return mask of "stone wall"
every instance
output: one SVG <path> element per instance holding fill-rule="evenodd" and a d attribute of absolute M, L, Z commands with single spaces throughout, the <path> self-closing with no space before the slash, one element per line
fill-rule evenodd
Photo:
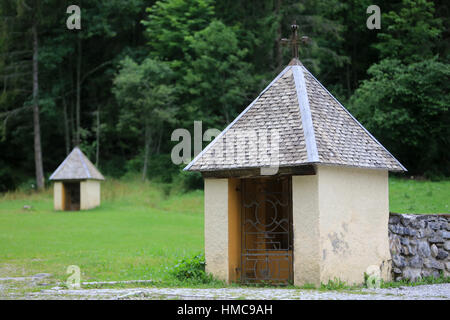
<path fill-rule="evenodd" d="M 450 276 L 450 215 L 422 215 L 400 214 L 391 213 L 389 220 L 389 231 L 390 249 L 392 257 L 392 265 L 393 279 L 396 280 L 408 279 L 414 281 L 421 277 L 432 276 L 439 277 L 441 271 L 446 276 Z"/>

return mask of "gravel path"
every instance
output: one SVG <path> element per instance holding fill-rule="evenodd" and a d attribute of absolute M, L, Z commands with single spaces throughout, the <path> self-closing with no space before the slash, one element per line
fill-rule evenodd
<path fill-rule="evenodd" d="M 68 290 L 51 284 L 51 274 L 40 273 L 30 277 L 0 277 L 0 300 L 5 299 L 93 299 L 115 300 L 120 299 L 219 299 L 227 300 L 228 299 L 297 300 L 420 300 L 424 299 L 441 300 L 450 300 L 450 283 L 386 289 L 368 289 L 333 291 L 326 291 L 299 289 L 269 288 L 213 288 L 209 289 L 177 288 L 158 288 L 154 287 L 111 289 L 84 289 Z M 115 282 L 82 283 L 84 284 L 114 284 Z M 149 282 L 141 280 L 142 281 L 128 281 L 124 283 L 136 282 L 138 286 L 140 282 Z"/>
<path fill-rule="evenodd" d="M 55 288 L 43 290 L 39 292 L 32 292 L 26 293 L 21 297 L 15 297 L 21 299 L 90 299 L 178 299 L 250 299 L 305 300 L 416 300 L 420 299 L 441 300 L 450 300 L 450 284 L 437 284 L 412 287 L 404 287 L 389 289 L 366 289 L 347 291 L 329 291 L 307 290 L 287 289 L 241 288 L 201 289 L 181 288 L 144 288 L 122 289 L 85 289 L 71 290 Z M 15 298 L 11 296 L 8 298 Z"/>

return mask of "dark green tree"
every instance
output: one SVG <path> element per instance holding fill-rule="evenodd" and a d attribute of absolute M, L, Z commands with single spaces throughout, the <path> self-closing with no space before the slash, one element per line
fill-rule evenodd
<path fill-rule="evenodd" d="M 175 70 L 184 66 L 185 53 L 189 45 L 186 38 L 203 29 L 208 26 L 214 16 L 214 10 L 213 1 L 209 0 L 163 0 L 157 2 L 152 6 L 147 9 L 148 17 L 142 22 L 145 27 L 145 34 L 148 40 L 148 44 L 151 50 L 150 56 L 158 59 L 171 61 Z"/>
<path fill-rule="evenodd" d="M 450 64 L 440 61 L 436 43 L 439 36 L 443 32 L 440 19 L 435 17 L 433 3 L 423 0 L 403 0 L 401 8 L 383 15 L 384 31 L 379 34 L 380 41 L 375 45 L 384 59 L 370 67 L 368 71 L 370 78 L 362 83 L 351 100 L 351 108 L 359 119 L 407 166 L 412 173 L 426 173 L 433 176 L 450 173 L 449 168 L 450 161 L 448 152 L 450 132 L 448 108 L 450 103 L 449 89 Z"/>
<path fill-rule="evenodd" d="M 242 108 L 245 101 L 249 99 L 248 92 L 252 82 L 252 77 L 250 73 L 250 65 L 244 61 L 246 50 L 239 48 L 238 40 L 232 29 L 226 26 L 221 21 L 213 21 L 208 27 L 186 38 L 192 56 L 187 56 L 185 84 L 190 97 L 190 102 L 196 115 L 208 120 L 220 119 L 214 123 L 209 124 L 223 125 L 230 122 Z"/>
<path fill-rule="evenodd" d="M 365 80 L 352 99 L 352 104 L 356 117 L 369 129 L 413 174 L 425 172 L 432 175 L 449 174 L 450 162 L 448 150 L 450 146 L 450 124 L 449 110 L 450 100 L 449 91 L 450 65 L 431 59 L 409 65 L 405 65 L 396 60 L 385 59 L 369 69 L 370 80 Z"/>
<path fill-rule="evenodd" d="M 438 45 L 439 38 L 443 31 L 442 20 L 435 15 L 434 3 L 426 0 L 402 0 L 401 6 L 396 10 L 390 11 L 382 15 L 383 26 L 382 31 L 378 34 L 379 42 L 373 46 L 379 50 L 381 58 L 390 58 L 397 59 L 405 63 L 411 63 L 431 58 L 436 54 Z"/>
<path fill-rule="evenodd" d="M 137 137 L 141 137 L 143 132 L 144 155 L 143 159 L 142 178 L 146 180 L 148 171 L 150 151 L 152 141 L 156 141 L 156 148 L 159 149 L 161 142 L 162 132 L 165 128 L 165 124 L 173 122 L 177 107 L 173 104 L 174 100 L 174 86 L 170 83 L 173 78 L 173 73 L 167 63 L 147 58 L 140 65 L 127 57 L 122 61 L 120 70 L 114 80 L 114 84 L 113 91 L 119 103 L 120 109 L 120 114 L 118 126 L 121 131 L 127 131 Z"/>

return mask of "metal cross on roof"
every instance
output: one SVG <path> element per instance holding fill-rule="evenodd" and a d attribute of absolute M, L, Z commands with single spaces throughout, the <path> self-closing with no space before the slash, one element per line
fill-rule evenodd
<path fill-rule="evenodd" d="M 293 21 L 295 22 L 291 25 L 292 35 L 290 39 L 286 39 L 286 38 L 281 39 L 282 44 L 284 44 L 291 45 L 292 51 L 292 57 L 298 59 L 299 57 L 299 46 L 298 31 L 299 27 L 296 23 L 296 21 Z M 303 36 L 300 40 L 301 42 L 306 43 L 310 40 L 307 36 Z"/>

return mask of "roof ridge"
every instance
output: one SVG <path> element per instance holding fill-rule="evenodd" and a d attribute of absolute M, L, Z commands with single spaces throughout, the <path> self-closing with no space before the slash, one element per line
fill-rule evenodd
<path fill-rule="evenodd" d="M 102 180 L 106 180 L 103 176 L 98 170 L 86 156 L 79 147 L 75 146 L 69 154 L 53 173 L 48 180 L 82 180 L 87 179 Z"/>
<path fill-rule="evenodd" d="M 345 108 L 333 94 L 329 92 L 329 91 L 312 73 L 304 66 L 302 66 L 309 75 L 322 87 L 325 91 L 327 93 L 331 96 L 331 98 L 335 100 L 340 107 L 350 116 L 353 121 L 357 123 L 370 138 L 385 151 L 391 156 L 404 171 L 408 171 L 387 149 L 362 125 L 346 108 Z"/>
<path fill-rule="evenodd" d="M 78 151 L 78 154 L 80 158 L 80 160 L 87 174 L 88 178 L 92 178 L 92 176 L 84 160 L 84 155 L 81 150 L 77 147 L 74 148 Z"/>
<path fill-rule="evenodd" d="M 261 151 L 258 146 L 247 152 L 237 152 L 233 161 L 225 157 L 222 143 L 230 143 L 230 147 L 247 146 L 247 140 L 251 143 L 258 143 L 258 137 L 269 128 L 276 128 L 280 130 L 282 136 L 277 137 L 284 145 L 279 154 L 280 167 L 287 167 L 316 164 L 325 164 L 358 167 L 372 169 L 386 169 L 390 171 L 405 171 L 406 169 L 311 73 L 307 68 L 294 60 L 292 64 L 285 67 L 258 96 L 185 167 L 184 171 L 209 171 L 226 170 L 242 168 L 257 168 L 265 165 L 266 159 L 254 159 L 250 157 Z M 253 137 L 246 137 L 245 133 L 238 130 L 256 130 L 257 135 Z M 269 148 L 264 144 L 262 148 Z M 234 137 L 235 130 L 238 136 Z"/>
<path fill-rule="evenodd" d="M 286 66 L 269 84 L 242 112 L 210 143 L 182 170 L 185 171 L 189 170 L 196 161 L 205 153 L 224 135 L 241 117 L 245 115 L 264 93 L 271 88 L 273 84 L 279 80 L 284 74 L 292 68 L 292 66 Z"/>
<path fill-rule="evenodd" d="M 288 65 L 291 66 L 303 66 L 302 62 L 297 58 L 293 58 L 289 63 Z"/>
<path fill-rule="evenodd" d="M 317 147 L 317 142 L 315 137 L 314 130 L 309 102 L 304 75 L 300 64 L 292 66 L 294 82 L 296 90 L 297 96 L 297 100 L 301 117 L 302 125 L 303 132 L 306 145 L 307 157 L 309 162 L 319 162 L 319 159 Z"/>

